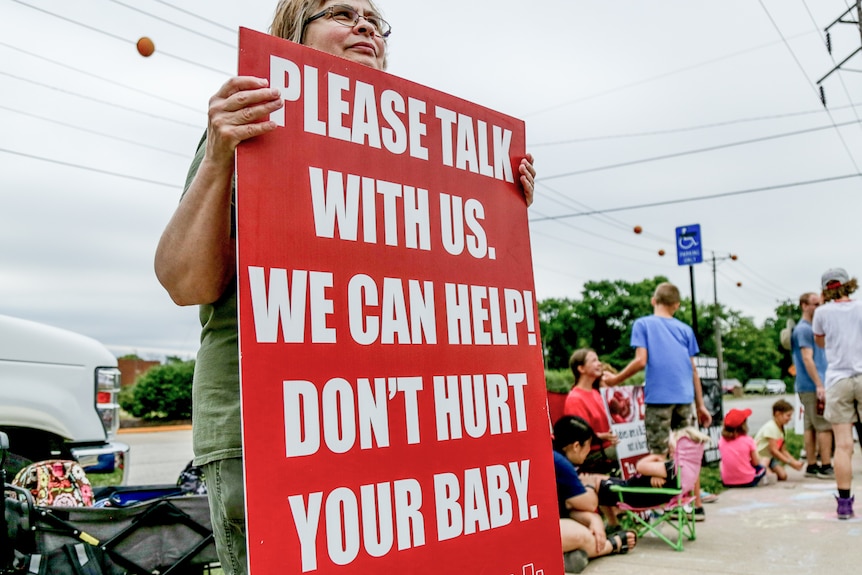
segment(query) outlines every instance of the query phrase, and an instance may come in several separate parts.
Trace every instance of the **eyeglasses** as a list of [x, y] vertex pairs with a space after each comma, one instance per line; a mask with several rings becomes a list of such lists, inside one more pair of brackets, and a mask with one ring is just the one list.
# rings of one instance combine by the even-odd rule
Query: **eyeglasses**
[[391, 32], [391, 28], [390, 24], [377, 15], [371, 14], [362, 15], [353, 8], [345, 5], [333, 5], [305, 20], [303, 27], [320, 18], [327, 17], [338, 23], [352, 28], [358, 24], [360, 19], [364, 19], [374, 30], [375, 34], [387, 39]]

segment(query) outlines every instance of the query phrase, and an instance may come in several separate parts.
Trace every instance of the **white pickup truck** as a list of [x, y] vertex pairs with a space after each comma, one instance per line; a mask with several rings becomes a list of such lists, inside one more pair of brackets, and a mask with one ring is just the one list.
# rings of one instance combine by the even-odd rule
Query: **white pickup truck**
[[91, 338], [65, 330], [34, 322], [0, 315], [0, 430], [8, 434], [12, 461], [19, 465], [50, 458], [75, 459], [88, 471], [111, 471], [117, 468], [123, 470], [122, 483], [128, 474], [129, 446], [114, 440], [119, 427], [119, 408], [117, 397], [120, 387], [120, 376], [116, 359], [102, 344]]

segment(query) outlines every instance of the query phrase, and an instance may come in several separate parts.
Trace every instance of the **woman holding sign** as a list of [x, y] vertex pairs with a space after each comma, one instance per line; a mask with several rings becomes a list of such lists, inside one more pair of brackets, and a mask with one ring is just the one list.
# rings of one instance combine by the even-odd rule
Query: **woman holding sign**
[[[207, 132], [197, 148], [178, 207], [162, 235], [155, 256], [156, 276], [178, 305], [199, 305], [202, 330], [194, 380], [193, 407], [195, 463], [204, 467], [208, 485], [213, 528], [220, 560], [226, 574], [247, 572], [239, 386], [235, 221], [233, 187], [235, 154], [238, 144], [273, 131], [277, 126], [268, 116], [284, 106], [280, 91], [269, 87], [267, 79], [247, 76], [230, 78], [209, 101]], [[323, 0], [280, 0], [269, 32], [274, 35], [379, 70], [386, 68], [387, 39], [392, 29], [370, 0], [331, 1]], [[530, 154], [517, 166], [527, 205], [532, 204], [535, 172]]]

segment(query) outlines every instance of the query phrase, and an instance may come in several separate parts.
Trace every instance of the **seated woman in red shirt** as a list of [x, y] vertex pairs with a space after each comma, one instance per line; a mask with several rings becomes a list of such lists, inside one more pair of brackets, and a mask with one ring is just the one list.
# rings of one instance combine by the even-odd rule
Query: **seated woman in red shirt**
[[593, 441], [590, 453], [579, 468], [581, 472], [615, 474], [620, 470], [615, 447], [619, 440], [611, 429], [607, 410], [598, 388], [603, 372], [603, 366], [594, 350], [583, 348], [575, 351], [572, 355], [569, 363], [575, 378], [575, 385], [569, 393], [565, 403], [564, 414], [581, 417], [589, 423], [599, 441]]

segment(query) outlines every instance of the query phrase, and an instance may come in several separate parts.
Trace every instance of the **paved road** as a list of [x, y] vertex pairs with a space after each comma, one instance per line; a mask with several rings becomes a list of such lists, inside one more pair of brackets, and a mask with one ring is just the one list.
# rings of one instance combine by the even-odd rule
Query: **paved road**
[[[856, 503], [857, 518], [840, 522], [835, 515], [835, 481], [804, 478], [803, 473], [790, 469], [788, 482], [749, 489], [732, 489], [724, 492], [716, 503], [706, 506], [707, 520], [697, 524], [697, 541], [686, 542], [684, 551], [679, 554], [654, 537], [645, 537], [629, 555], [597, 559], [587, 567], [584, 574], [621, 575], [682, 575], [692, 573], [704, 575], [806, 575], [812, 573], [851, 573], [859, 562], [859, 544], [862, 533], [862, 499]], [[120, 438], [132, 445], [131, 484], [174, 483], [178, 474], [191, 458], [191, 432], [187, 430], [125, 433]], [[735, 398], [725, 397], [725, 411], [733, 407], [753, 409], [753, 414], [749, 422], [752, 433], [771, 416], [771, 406], [780, 396], [750, 396]], [[858, 444], [854, 451], [854, 485], [857, 491], [862, 487], [862, 458]], [[792, 403], [793, 395], [783, 396]]]
[[181, 430], [124, 432], [119, 436], [119, 440], [129, 444], [131, 449], [129, 473], [129, 485], [140, 485], [175, 484], [180, 473], [193, 457], [191, 433], [190, 429], [179, 429]]
[[[179, 474], [193, 456], [191, 444], [191, 431], [186, 428], [179, 430], [157, 431], [148, 430], [136, 431], [124, 430], [119, 439], [131, 445], [129, 485], [149, 485], [169, 483], [175, 483]], [[750, 434], [754, 434], [757, 429], [771, 417], [771, 406], [777, 398], [783, 397], [792, 403], [794, 397], [790, 394], [785, 396], [747, 396], [740, 398], [724, 395], [724, 412], [734, 407], [752, 409], [753, 413], [749, 421]]]
[[794, 403], [794, 394], [787, 394], [783, 395], [748, 395], [738, 398], [728, 395], [724, 395], [723, 400], [724, 414], [732, 408], [743, 409], [747, 408], [752, 410], [752, 414], [748, 421], [749, 435], [753, 436], [760, 427], [772, 417], [772, 405], [779, 399], [784, 399], [793, 405]]
[[[706, 505], [706, 521], [697, 525], [696, 541], [686, 541], [684, 552], [676, 552], [654, 536], [645, 536], [629, 555], [598, 559], [588, 566], [583, 575], [686, 575], [692, 573], [703, 575], [804, 575], [819, 573], [849, 574], [857, 572], [860, 559], [859, 545], [862, 534], [862, 499], [856, 501], [856, 518], [844, 521], [837, 520], [834, 496], [836, 487], [834, 481], [806, 478], [803, 473], [790, 469], [788, 481], [749, 489], [730, 489], [722, 493], [717, 503]], [[854, 486], [857, 496], [862, 488], [862, 458], [858, 444], [854, 448]]]

